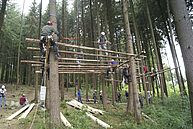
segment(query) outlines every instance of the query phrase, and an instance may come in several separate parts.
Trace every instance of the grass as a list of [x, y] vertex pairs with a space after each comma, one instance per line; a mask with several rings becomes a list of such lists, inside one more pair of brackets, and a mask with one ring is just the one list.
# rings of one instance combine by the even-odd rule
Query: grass
[[[110, 103], [108, 106], [108, 110], [103, 114], [105, 115], [94, 115], [98, 118], [102, 120], [113, 127], [113, 129], [191, 129], [191, 116], [188, 97], [183, 97], [183, 98], [178, 95], [174, 94], [170, 94], [170, 97], [164, 99], [164, 103], [160, 99], [155, 97], [153, 100], [153, 104], [150, 104], [148, 107], [146, 104], [142, 110], [142, 112], [149, 116], [154, 122], [150, 120], [143, 117], [143, 118], [140, 124], [136, 123], [132, 115], [126, 113], [126, 104], [124, 103], [118, 103], [113, 107]], [[101, 129], [103, 128], [94, 122], [88, 117], [86, 115], [84, 110], [81, 111], [73, 108], [70, 108], [67, 106], [65, 101], [63, 101], [60, 107], [62, 112], [67, 119], [72, 125], [75, 129]], [[48, 129], [45, 125], [44, 117], [45, 115], [43, 111], [39, 110], [38, 110], [36, 118], [32, 129]], [[32, 114], [31, 112], [28, 118], [27, 116], [27, 119], [21, 120], [19, 121], [19, 125], [20, 129], [29, 128], [30, 125], [33, 118], [34, 113], [34, 109]], [[101, 103], [97, 103], [99, 104], [92, 104], [89, 106], [93, 107], [104, 110], [103, 109], [103, 107]], [[66, 127], [62, 126], [57, 129], [62, 129]], [[122, 96], [124, 101], [125, 100], [124, 96]], [[73, 90], [72, 93], [73, 95]]]

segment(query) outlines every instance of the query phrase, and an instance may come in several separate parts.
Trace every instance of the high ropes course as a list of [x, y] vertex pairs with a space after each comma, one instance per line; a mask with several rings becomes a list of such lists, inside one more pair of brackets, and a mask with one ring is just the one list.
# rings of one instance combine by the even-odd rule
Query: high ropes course
[[[59, 52], [61, 56], [61, 57], [58, 58], [58, 69], [59, 73], [105, 73], [107, 69], [112, 67], [116, 67], [120, 65], [128, 63], [131, 56], [135, 56], [136, 63], [137, 62], [141, 60], [140, 58], [145, 56], [140, 56], [138, 55], [121, 52], [114, 51], [95, 48], [83, 46], [73, 45], [65, 43], [57, 42], [57, 44], [60, 48]], [[33, 56], [33, 60], [21, 60], [22, 63], [28, 63], [32, 64], [33, 67], [41, 67], [46, 61], [43, 62], [39, 61], [40, 56], [34, 55]], [[27, 42], [33, 44], [38, 44], [40, 40], [27, 38], [26, 39]], [[33, 51], [40, 51], [39, 47], [27, 47], [28, 50]], [[116, 61], [116, 65], [112, 65], [112, 61]], [[44, 57], [47, 58], [44, 60], [48, 60], [48, 56]], [[108, 53], [107, 55], [102, 53]], [[45, 52], [48, 53], [50, 52]]]

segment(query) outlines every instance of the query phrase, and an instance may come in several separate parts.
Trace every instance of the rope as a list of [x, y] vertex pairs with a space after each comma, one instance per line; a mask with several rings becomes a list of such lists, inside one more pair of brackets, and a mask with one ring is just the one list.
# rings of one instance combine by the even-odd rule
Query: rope
[[31, 124], [29, 129], [31, 129], [35, 120], [35, 118], [37, 114], [38, 104], [37, 104], [35, 113]]

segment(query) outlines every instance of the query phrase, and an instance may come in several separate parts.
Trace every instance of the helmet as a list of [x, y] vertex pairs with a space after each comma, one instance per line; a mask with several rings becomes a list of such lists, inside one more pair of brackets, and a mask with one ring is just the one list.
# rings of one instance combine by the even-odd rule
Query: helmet
[[2, 89], [5, 89], [5, 85], [2, 85]]
[[25, 96], [25, 94], [22, 94], [22, 96]]
[[101, 32], [101, 35], [105, 35], [105, 32]]
[[47, 21], [47, 25], [52, 25], [52, 22], [51, 21]]

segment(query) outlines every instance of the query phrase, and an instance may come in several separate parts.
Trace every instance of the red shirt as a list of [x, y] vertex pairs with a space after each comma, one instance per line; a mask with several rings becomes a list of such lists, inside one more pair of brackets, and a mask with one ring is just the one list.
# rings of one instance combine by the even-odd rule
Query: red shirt
[[144, 73], [147, 73], [148, 72], [147, 67], [148, 66], [143, 66]]
[[21, 96], [20, 99], [20, 105], [24, 105], [26, 101], [26, 97], [25, 96]]

